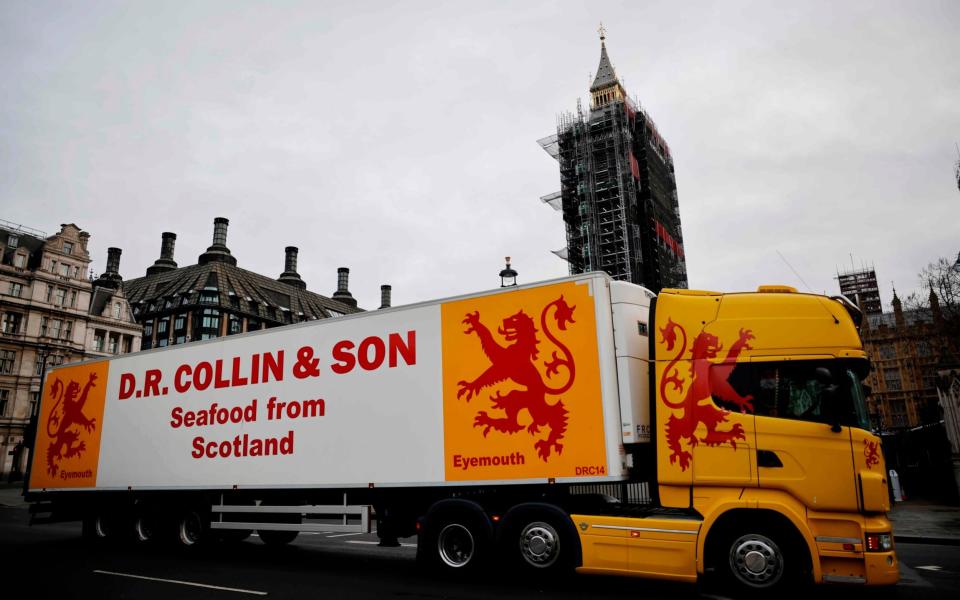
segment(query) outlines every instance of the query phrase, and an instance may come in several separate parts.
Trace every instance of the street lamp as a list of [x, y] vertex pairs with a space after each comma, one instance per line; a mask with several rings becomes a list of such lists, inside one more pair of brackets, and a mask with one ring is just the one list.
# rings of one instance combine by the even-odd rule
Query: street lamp
[[501, 287], [509, 287], [517, 285], [516, 279], [518, 274], [515, 270], [511, 268], [510, 256], [505, 257], [506, 267], [500, 271]]

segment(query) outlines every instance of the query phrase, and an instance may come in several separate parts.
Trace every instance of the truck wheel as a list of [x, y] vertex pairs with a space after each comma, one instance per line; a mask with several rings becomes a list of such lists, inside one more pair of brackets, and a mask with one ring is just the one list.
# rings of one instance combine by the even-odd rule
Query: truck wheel
[[544, 521], [535, 521], [525, 525], [519, 535], [519, 550], [521, 558], [530, 566], [535, 568], [548, 569], [557, 563], [563, 553], [563, 546], [559, 532], [551, 523]]
[[465, 573], [475, 571], [486, 557], [489, 544], [488, 535], [479, 518], [465, 510], [448, 510], [431, 517], [427, 523], [422, 538], [422, 548], [418, 543], [418, 551], [428, 566], [438, 571], [450, 573]]
[[298, 535], [298, 531], [259, 530], [258, 530], [258, 534], [261, 540], [266, 544], [270, 546], [281, 546], [286, 545], [294, 541]]
[[82, 525], [82, 535], [86, 539], [96, 543], [105, 543], [117, 540], [119, 526], [118, 519], [114, 516], [102, 513], [96, 513], [84, 519]]
[[725, 554], [717, 557], [718, 566], [725, 574], [729, 584], [745, 593], [755, 593], [784, 588], [786, 583], [794, 579], [798, 571], [795, 558], [791, 552], [784, 536], [766, 528], [758, 528], [754, 531], [735, 533], [726, 537]]
[[187, 510], [182, 513], [177, 521], [176, 526], [177, 540], [180, 546], [187, 548], [195, 547], [206, 540], [209, 529], [209, 525], [204, 517], [199, 511], [193, 510]]
[[532, 513], [512, 519], [502, 539], [509, 556], [512, 556], [514, 566], [523, 571], [540, 575], [554, 575], [572, 572], [577, 559], [579, 539], [571, 524], [563, 522], [559, 516], [544, 511]]
[[135, 515], [132, 522], [133, 530], [133, 540], [139, 544], [145, 544], [156, 540], [157, 526], [156, 518], [152, 515], [142, 512]]

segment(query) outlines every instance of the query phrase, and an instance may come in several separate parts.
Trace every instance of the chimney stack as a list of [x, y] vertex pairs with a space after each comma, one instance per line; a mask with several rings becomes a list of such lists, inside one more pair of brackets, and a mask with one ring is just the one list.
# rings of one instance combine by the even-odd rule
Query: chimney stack
[[332, 298], [342, 303], [355, 307], [357, 306], [357, 301], [352, 296], [348, 288], [349, 268], [341, 267], [338, 270], [338, 286], [337, 291], [333, 294]]
[[106, 274], [119, 274], [119, 268], [120, 258], [122, 251], [120, 248], [112, 247], [108, 247], [108, 255], [106, 269]]
[[177, 264], [174, 260], [174, 252], [175, 242], [177, 237], [175, 233], [169, 232], [163, 232], [160, 258], [150, 267], [146, 270], [146, 275], [151, 275], [165, 272], [177, 269]]
[[235, 266], [237, 263], [236, 258], [232, 256], [229, 249], [226, 244], [227, 240], [227, 230], [229, 223], [229, 219], [222, 217], [218, 217], [214, 219], [214, 230], [212, 244], [198, 259], [198, 264], [205, 264], [211, 262], [225, 262]]
[[172, 232], [162, 232], [161, 259], [173, 261], [174, 256], [176, 234]]
[[111, 247], [108, 250], [108, 255], [105, 272], [96, 280], [92, 282], [94, 287], [102, 287], [106, 288], [119, 289], [122, 283], [122, 278], [119, 274], [119, 269], [120, 257], [122, 252], [121, 248]]
[[277, 281], [302, 289], [306, 289], [306, 284], [301, 278], [297, 271], [297, 266], [298, 248], [293, 246], [289, 246], [285, 248], [285, 269]]
[[381, 286], [381, 306], [378, 308], [382, 309], [391, 307], [391, 296], [392, 286], [385, 284]]

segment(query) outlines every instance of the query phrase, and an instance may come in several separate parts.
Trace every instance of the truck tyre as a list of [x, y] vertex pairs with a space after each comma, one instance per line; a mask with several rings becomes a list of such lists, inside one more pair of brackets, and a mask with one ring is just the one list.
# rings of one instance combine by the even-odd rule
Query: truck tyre
[[732, 531], [725, 536], [716, 559], [716, 565], [728, 586], [747, 596], [763, 594], [775, 590], [784, 590], [798, 582], [803, 571], [801, 563], [801, 552], [796, 549], [791, 537], [776, 528], [765, 526], [755, 526]]
[[576, 567], [580, 551], [578, 535], [568, 517], [563, 517], [554, 510], [526, 510], [519, 514], [512, 515], [501, 538], [502, 545], [513, 566], [520, 571], [539, 576], [553, 576], [570, 573]]
[[281, 546], [286, 545], [294, 541], [297, 537], [299, 532], [295, 531], [263, 530], [258, 530], [258, 534], [261, 540], [266, 544], [270, 546]]
[[[216, 536], [220, 541], [229, 544], [242, 542], [253, 534], [253, 529], [218, 529], [215, 530]], [[231, 499], [224, 503], [228, 506], [255, 506], [257, 502], [250, 500], [243, 500], [239, 501]]]
[[101, 512], [97, 512], [84, 519], [82, 525], [82, 534], [84, 538], [95, 543], [105, 543], [115, 541], [118, 534], [118, 526], [117, 519], [113, 516]]
[[204, 514], [197, 510], [193, 509], [187, 509], [181, 513], [176, 522], [176, 539], [180, 546], [184, 548], [193, 548], [205, 542], [209, 536], [209, 523]]
[[132, 537], [134, 542], [138, 544], [145, 544], [153, 542], [157, 538], [158, 522], [156, 516], [146, 511], [139, 511], [133, 516], [132, 523]]
[[463, 574], [477, 571], [485, 559], [490, 545], [489, 533], [480, 516], [464, 509], [449, 509], [431, 515], [425, 524], [424, 531], [418, 547], [418, 556], [431, 569], [439, 572]]

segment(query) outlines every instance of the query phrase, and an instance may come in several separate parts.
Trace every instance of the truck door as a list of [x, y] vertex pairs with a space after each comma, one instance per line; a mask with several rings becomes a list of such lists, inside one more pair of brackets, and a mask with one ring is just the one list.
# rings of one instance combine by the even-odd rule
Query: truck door
[[737, 375], [742, 385], [749, 386], [755, 411], [756, 451], [760, 488], [783, 489], [814, 510], [855, 512], [859, 509], [857, 488], [851, 452], [851, 428], [846, 425], [835, 427], [836, 410], [833, 404], [850, 392], [845, 384], [832, 391], [819, 368], [826, 368], [835, 373], [836, 361], [831, 359], [789, 360], [773, 357], [754, 357], [744, 371]]
[[869, 423], [866, 408], [866, 402], [861, 383], [862, 371], [852, 368], [845, 370], [842, 375], [851, 392], [848, 398], [849, 404], [841, 405], [840, 419], [850, 422], [850, 434], [857, 489], [859, 495], [862, 511], [866, 513], [886, 512], [890, 510], [890, 498], [885, 463], [882, 452], [880, 438], [868, 431]]

